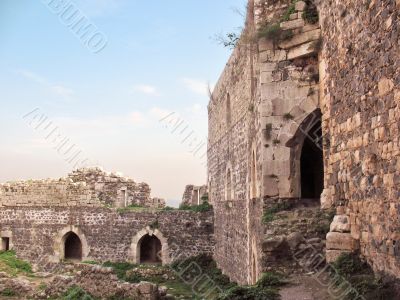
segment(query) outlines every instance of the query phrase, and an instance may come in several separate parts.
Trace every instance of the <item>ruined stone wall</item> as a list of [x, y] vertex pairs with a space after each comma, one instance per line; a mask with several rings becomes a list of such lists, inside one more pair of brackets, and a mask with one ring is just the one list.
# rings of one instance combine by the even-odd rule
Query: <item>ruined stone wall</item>
[[[232, 55], [214, 90], [209, 106], [209, 131], [208, 174], [210, 196], [214, 201], [216, 220], [215, 226], [216, 236], [216, 257], [220, 267], [234, 280], [240, 283], [255, 283], [262, 271], [263, 254], [261, 248], [264, 238], [261, 220], [265, 198], [300, 198], [300, 153], [304, 137], [300, 129], [305, 119], [319, 108], [318, 50], [316, 46], [320, 36], [319, 24], [308, 24], [302, 17], [306, 5], [302, 2], [291, 8], [292, 1], [272, 1], [258, 0], [250, 1], [246, 26], [241, 40]], [[291, 38], [274, 42], [270, 39], [260, 37], [258, 33], [275, 24], [280, 28], [279, 32], [290, 33]], [[294, 10], [287, 20], [282, 20], [282, 16], [290, 8]], [[231, 103], [231, 115], [228, 110], [228, 98]], [[230, 180], [227, 169], [232, 172]], [[227, 125], [231, 118], [231, 126]], [[231, 181], [231, 188], [227, 185]]]
[[340, 252], [354, 251], [359, 249], [376, 271], [381, 271], [400, 277], [400, 234], [399, 206], [400, 150], [399, 138], [400, 102], [400, 77], [399, 16], [400, 2], [392, 0], [376, 1], [346, 0], [344, 1], [331, 1], [320, 8], [323, 17], [322, 28], [324, 39], [324, 87], [323, 108], [326, 127], [326, 138], [329, 142], [326, 152], [326, 193], [323, 205], [328, 206], [338, 206], [338, 215], [328, 235], [328, 259], [333, 260]]
[[106, 206], [123, 207], [131, 205], [136, 205], [159, 208], [165, 206], [165, 201], [161, 199], [152, 199], [150, 196], [150, 187], [145, 183], [136, 183], [132, 179], [126, 178], [114, 173], [108, 173], [103, 171], [99, 168], [78, 169], [67, 176], [58, 180], [45, 180], [14, 182], [10, 183], [0, 184], [0, 206], [90, 206], [95, 207]]
[[146, 234], [154, 235], [161, 240], [163, 248], [163, 262], [168, 263], [179, 258], [197, 255], [201, 253], [212, 254], [214, 249], [213, 222], [213, 212], [198, 213], [186, 211], [132, 212], [128, 211], [122, 212], [114, 209], [81, 207], [74, 208], [58, 207], [10, 207], [0, 209], [0, 227], [1, 237], [10, 237], [10, 247], [15, 250], [18, 256], [37, 264], [40, 268], [56, 263], [63, 259], [64, 244], [63, 239], [67, 233], [73, 232], [81, 238], [83, 253], [83, 260], [108, 261], [129, 261], [136, 262], [135, 252], [137, 243]]
[[[215, 256], [218, 266], [233, 280], [244, 284], [248, 282], [249, 256], [248, 203], [250, 196], [249, 177], [252, 159], [252, 151], [256, 154], [256, 167], [258, 167], [260, 156], [257, 150], [258, 145], [256, 128], [257, 124], [256, 117], [257, 113], [256, 96], [254, 92], [256, 81], [254, 66], [254, 61], [257, 57], [255, 46], [243, 43], [235, 49], [228, 63], [215, 88], [209, 104], [208, 182], [209, 197], [214, 206], [215, 216], [215, 237], [216, 241]], [[251, 16], [248, 20], [249, 24], [253, 21]]]
[[208, 194], [207, 185], [200, 186], [188, 185], [186, 185], [184, 193], [182, 199], [182, 204], [189, 205], [197, 205], [201, 204], [205, 201], [208, 201]]

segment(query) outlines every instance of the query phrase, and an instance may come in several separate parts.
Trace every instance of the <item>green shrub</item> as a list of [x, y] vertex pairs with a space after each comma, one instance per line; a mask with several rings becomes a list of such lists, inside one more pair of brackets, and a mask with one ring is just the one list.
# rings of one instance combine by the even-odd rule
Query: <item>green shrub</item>
[[275, 44], [279, 41], [282, 33], [282, 30], [279, 23], [276, 23], [272, 24], [265, 24], [267, 25], [261, 27], [258, 32], [258, 37], [260, 38], [264, 38], [271, 41]]
[[282, 21], [289, 21], [290, 17], [290, 15], [296, 12], [295, 5], [295, 4], [297, 1], [298, 0], [294, 0], [290, 5], [282, 17]]
[[95, 261], [88, 260], [86, 261], [82, 261], [83, 264], [98, 265], [99, 263]]
[[276, 300], [280, 299], [279, 292], [275, 289], [268, 288], [248, 287], [236, 286], [226, 291], [219, 296], [218, 300]]
[[96, 300], [90, 294], [81, 288], [77, 286], [74, 286], [67, 290], [67, 291], [63, 296], [61, 299], [66, 300]]
[[366, 263], [362, 262], [358, 255], [354, 254], [343, 254], [338, 257], [338, 258], [333, 264], [336, 270], [340, 275], [345, 277], [350, 275], [361, 274], [369, 271], [369, 267]]
[[225, 275], [223, 275], [220, 269], [219, 270], [216, 263], [210, 255], [202, 254], [197, 256], [184, 259], [174, 262], [171, 266], [172, 269], [179, 272], [181, 270], [183, 270], [192, 265], [196, 265], [200, 267], [203, 273], [209, 276], [220, 288], [224, 289], [228, 289], [236, 285], [236, 284], [230, 282], [229, 278]]
[[263, 273], [262, 277], [260, 279], [257, 283], [257, 286], [261, 288], [265, 288], [278, 287], [285, 285], [286, 283], [284, 280], [284, 276], [281, 274], [273, 272], [265, 272], [267, 273]]
[[5, 288], [1, 293], [1, 295], [7, 297], [11, 297], [16, 296], [16, 292], [10, 288]]
[[213, 209], [212, 205], [211, 205], [206, 201], [205, 200], [202, 204], [198, 205], [193, 205], [181, 204], [179, 208], [179, 210], [184, 210], [198, 212], [204, 212], [209, 211]]
[[177, 210], [175, 208], [168, 206], [165, 207], [161, 210], [166, 211], [170, 211]]
[[16, 274], [21, 273], [32, 274], [32, 269], [31, 265], [27, 262], [16, 258], [16, 254], [14, 250], [9, 250], [11, 251], [0, 251], [0, 268], [3, 272], [4, 271], [13, 275], [18, 275]]
[[275, 214], [282, 211], [289, 210], [292, 208], [292, 203], [288, 202], [279, 202], [281, 203], [276, 203], [271, 206], [271, 207], [266, 209], [264, 212], [262, 219], [262, 222], [265, 224], [273, 221], [275, 217]]
[[127, 281], [126, 274], [127, 271], [132, 269], [136, 266], [135, 265], [127, 262], [112, 262], [108, 261], [104, 263], [103, 266], [107, 267], [111, 267], [114, 271], [119, 279], [122, 280]]

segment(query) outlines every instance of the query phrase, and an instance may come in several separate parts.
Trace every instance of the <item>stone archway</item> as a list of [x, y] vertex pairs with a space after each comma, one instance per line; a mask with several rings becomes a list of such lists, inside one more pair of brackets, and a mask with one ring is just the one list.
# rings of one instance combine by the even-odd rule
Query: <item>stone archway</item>
[[79, 260], [79, 261], [88, 259], [88, 255], [90, 251], [85, 235], [81, 229], [77, 226], [69, 225], [60, 230], [56, 238], [54, 246], [55, 252], [54, 258], [50, 260], [54, 262], [59, 262], [65, 259]]
[[[148, 226], [145, 228], [138, 232], [133, 238], [131, 244], [129, 256], [132, 262], [136, 264], [142, 263], [142, 259], [145, 260], [150, 258], [154, 258], [154, 253], [157, 252], [157, 259], [162, 261], [155, 261], [163, 263], [161, 265], [166, 265], [170, 263], [170, 259], [168, 243], [167, 239], [163, 235], [158, 229], [152, 229]], [[142, 250], [147, 250], [143, 248], [146, 247], [152, 254], [148, 256], [142, 254]]]
[[155, 236], [153, 235], [151, 236], [147, 234], [147, 235], [143, 236], [140, 241], [139, 240], [138, 246], [140, 249], [140, 262], [141, 264], [152, 263], [162, 263], [161, 251], [162, 247], [160, 240]]
[[74, 260], [81, 261], [82, 259], [82, 244], [80, 238], [73, 232], [68, 232], [64, 237], [64, 259], [69, 260]]
[[306, 199], [320, 199], [324, 185], [324, 164], [323, 157], [322, 132], [321, 119], [322, 115], [320, 109], [316, 109], [315, 111], [307, 115], [296, 128], [291, 138], [285, 145], [290, 148], [290, 155], [292, 179], [293, 179], [292, 186], [295, 197]]

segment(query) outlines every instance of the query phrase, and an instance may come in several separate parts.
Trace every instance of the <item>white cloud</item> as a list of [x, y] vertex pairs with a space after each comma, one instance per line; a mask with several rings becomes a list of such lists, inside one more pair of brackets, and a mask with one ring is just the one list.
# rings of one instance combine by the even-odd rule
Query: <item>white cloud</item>
[[142, 84], [143, 85], [138, 85], [134, 86], [134, 91], [149, 95], [154, 96], [160, 96], [160, 94], [155, 86]]
[[187, 78], [183, 78], [182, 81], [188, 89], [195, 93], [205, 96], [209, 95], [208, 94], [209, 84], [205, 81], [200, 80], [196, 79]]
[[61, 84], [54, 84], [45, 78], [41, 76], [40, 75], [28, 70], [17, 70], [16, 73], [26, 79], [30, 81], [40, 85], [47, 89], [50, 92], [64, 99], [64, 100], [71, 99], [74, 93], [75, 92], [71, 89]]

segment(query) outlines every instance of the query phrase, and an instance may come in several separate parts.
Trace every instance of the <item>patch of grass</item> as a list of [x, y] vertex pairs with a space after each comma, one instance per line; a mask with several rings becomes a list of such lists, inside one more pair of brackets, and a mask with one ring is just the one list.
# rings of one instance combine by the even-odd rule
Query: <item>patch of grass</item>
[[9, 250], [11, 251], [0, 251], [0, 271], [6, 272], [8, 274], [15, 276], [19, 274], [31, 275], [33, 274], [31, 265], [28, 262], [18, 259], [14, 250]]
[[98, 265], [99, 263], [95, 261], [87, 260], [86, 261], [82, 261], [83, 264]]
[[[361, 295], [367, 300], [396, 300], [398, 295], [397, 293], [396, 288], [397, 283], [391, 280], [380, 279], [376, 278], [373, 271], [369, 265], [361, 260], [357, 254], [342, 254], [333, 265], [334, 269], [350, 283], [354, 290], [347, 294], [345, 299], [354, 299], [360, 295]], [[336, 274], [332, 274], [332, 276], [336, 276]]]
[[[232, 283], [226, 275], [223, 275], [220, 269], [218, 269], [216, 262], [208, 255], [202, 254], [197, 256], [177, 261], [172, 264], [171, 267], [174, 271], [179, 272], [188, 268], [189, 267], [198, 266], [202, 270], [203, 274], [208, 275], [220, 288], [225, 289], [229, 289], [237, 284]], [[197, 276], [196, 273], [192, 275]]]
[[280, 299], [278, 290], [271, 288], [263, 288], [243, 286], [236, 286], [222, 293], [217, 299], [220, 300], [276, 300]]
[[275, 287], [279, 287], [285, 285], [286, 285], [286, 281], [284, 281], [284, 275], [274, 272], [265, 272], [267, 273], [263, 273], [262, 277], [260, 279], [257, 283], [258, 288], [259, 287], [266, 288]]
[[126, 262], [112, 262], [108, 261], [103, 264], [104, 267], [111, 267], [114, 271], [119, 279], [124, 281], [128, 281], [129, 283], [126, 272], [129, 270], [133, 269], [135, 266], [136, 265]]
[[362, 262], [358, 255], [352, 254], [342, 254], [336, 261], [333, 265], [341, 276], [345, 276], [344, 277], [357, 274], [364, 273], [369, 270], [369, 266], [366, 263]]
[[47, 288], [47, 284], [45, 282], [41, 282], [39, 286], [38, 287], [39, 290], [43, 291]]
[[13, 289], [9, 288], [5, 288], [0, 294], [3, 296], [8, 297], [12, 297], [16, 296], [16, 292]]
[[167, 206], [163, 208], [162, 211], [173, 211], [177, 209], [169, 206]]
[[290, 19], [290, 15], [296, 12], [295, 5], [295, 4], [297, 1], [298, 0], [293, 0], [291, 4], [289, 6], [285, 13], [283, 15], [281, 20], [284, 21], [289, 21]]
[[96, 300], [96, 298], [95, 298], [87, 292], [81, 288], [77, 286], [74, 286], [67, 290], [67, 292], [60, 298], [63, 300]]
[[287, 210], [289, 210], [292, 208], [292, 204], [288, 202], [281, 202], [273, 205], [269, 208], [265, 210], [262, 218], [262, 222], [265, 224], [272, 222], [275, 218], [275, 215], [279, 212]]
[[206, 201], [205, 200], [202, 204], [198, 205], [193, 205], [181, 204], [179, 208], [179, 210], [191, 211], [198, 212], [204, 212], [209, 211], [213, 209], [213, 206], [211, 205]]

